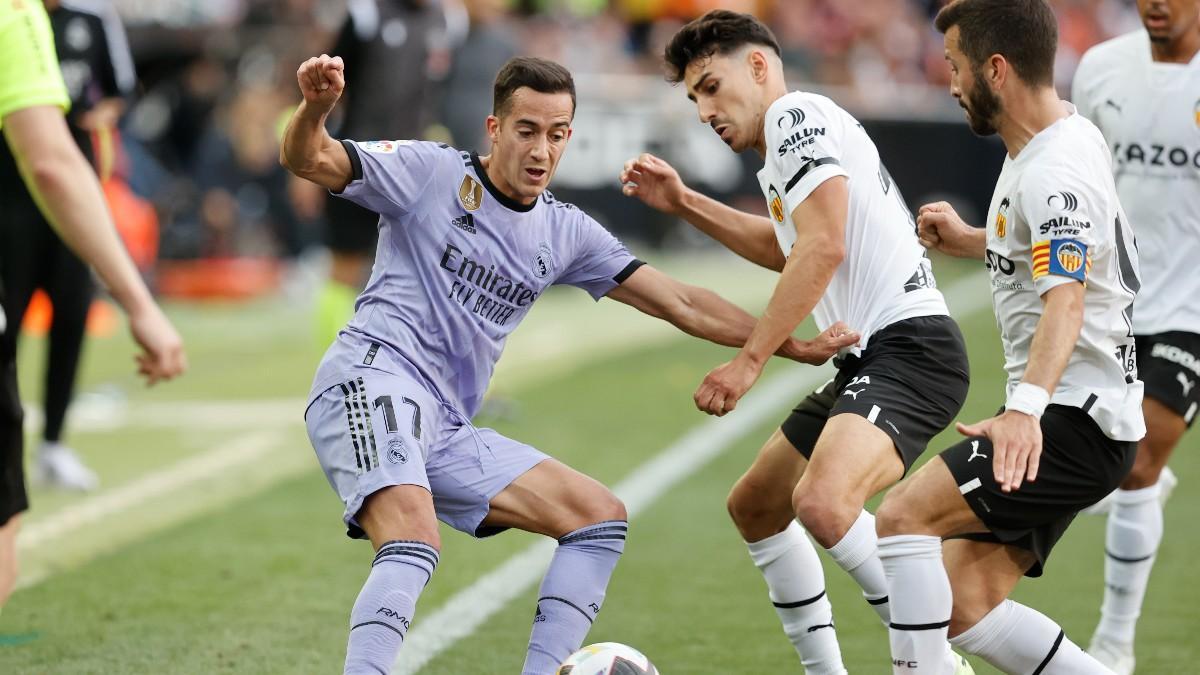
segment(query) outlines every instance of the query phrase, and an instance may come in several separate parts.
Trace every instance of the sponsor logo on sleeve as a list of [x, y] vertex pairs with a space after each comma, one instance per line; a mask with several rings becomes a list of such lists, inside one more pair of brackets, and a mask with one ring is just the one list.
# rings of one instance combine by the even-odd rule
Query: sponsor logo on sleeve
[[784, 129], [786, 123], [789, 130], [802, 124], [806, 117], [802, 109], [796, 108], [786, 110], [778, 119], [777, 124], [778, 128]]
[[458, 196], [463, 207], [468, 211], [475, 211], [479, 209], [482, 204], [483, 194], [483, 185], [468, 173], [464, 177], [459, 189]]
[[1053, 208], [1068, 212], [1073, 212], [1078, 208], [1079, 204], [1078, 198], [1071, 192], [1064, 191], [1050, 195], [1047, 200], [1047, 205]]

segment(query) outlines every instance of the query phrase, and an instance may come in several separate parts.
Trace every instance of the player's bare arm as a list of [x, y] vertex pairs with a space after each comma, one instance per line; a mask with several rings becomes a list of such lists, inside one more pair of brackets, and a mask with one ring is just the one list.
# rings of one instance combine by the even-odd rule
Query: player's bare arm
[[923, 205], [919, 210], [917, 220], [919, 240], [925, 248], [937, 250], [951, 256], [968, 258], [981, 259], [985, 258], [986, 242], [986, 229], [973, 227], [964, 222], [949, 203], [943, 201]]
[[733, 360], [711, 371], [697, 390], [694, 399], [700, 410], [719, 416], [733, 410], [737, 402], [753, 385], [759, 376], [766, 360], [811, 312], [823, 295], [836, 270], [845, 256], [845, 224], [848, 208], [848, 185], [844, 176], [837, 176], [824, 182], [795, 209], [792, 215], [797, 227], [797, 239], [766, 310], [743, 348]]
[[[644, 265], [606, 296], [635, 308], [644, 313], [667, 321], [690, 335], [727, 346], [742, 347], [753, 331], [756, 321], [754, 317], [710, 290], [685, 284], [648, 265]], [[856, 343], [859, 338], [858, 334], [839, 322], [811, 340], [800, 340], [789, 336], [775, 352], [778, 356], [813, 365], [823, 364], [841, 349]]]
[[297, 81], [303, 96], [303, 100], [289, 122], [281, 144], [280, 161], [283, 166], [296, 175], [335, 192], [341, 192], [353, 178], [351, 162], [345, 148], [325, 130], [325, 121], [339, 99], [345, 87], [344, 66], [341, 58], [323, 55], [306, 60], [297, 71]]
[[139, 372], [151, 384], [180, 375], [186, 370], [187, 362], [181, 337], [157, 305], [119, 240], [94, 171], [76, 144], [59, 109], [54, 106], [34, 106], [11, 113], [3, 118], [3, 133], [17, 161], [21, 173], [40, 208], [65, 242], [83, 259], [93, 266], [114, 298], [129, 315], [131, 334], [144, 351], [136, 357]]
[[737, 210], [687, 187], [671, 164], [653, 155], [644, 153], [638, 157], [627, 161], [620, 175], [623, 194], [638, 198], [654, 209], [680, 217], [742, 257], [763, 267], [776, 271], [782, 271], [785, 259], [777, 244], [773, 226], [768, 218]]
[[[1021, 385], [1032, 385], [1046, 393], [1046, 402], [1052, 396], [1074, 350], [1083, 324], [1084, 284], [1073, 282], [1057, 286], [1042, 295], [1043, 311], [1031, 344], [1029, 358]], [[995, 478], [1005, 492], [1019, 489], [1024, 480], [1036, 481], [1042, 446], [1042, 436], [1038, 417], [1018, 410], [1007, 410], [1000, 415], [973, 425], [957, 425], [959, 432], [969, 436], [986, 436], [993, 442], [993, 469]]]

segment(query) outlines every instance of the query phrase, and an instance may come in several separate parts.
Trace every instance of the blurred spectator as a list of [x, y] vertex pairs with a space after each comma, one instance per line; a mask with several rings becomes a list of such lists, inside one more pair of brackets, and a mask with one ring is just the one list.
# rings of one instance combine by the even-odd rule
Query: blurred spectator
[[441, 110], [441, 120], [449, 131], [452, 144], [462, 150], [487, 152], [484, 126], [482, 122], [492, 111], [492, 99], [483, 92], [490, 92], [498, 64], [502, 64], [519, 52], [508, 19], [504, 0], [464, 0], [463, 4], [469, 20], [469, 26], [464, 39], [455, 51], [446, 81]]
[[[345, 60], [346, 89], [339, 107], [343, 120], [333, 132], [337, 137], [357, 140], [422, 138], [431, 121], [435, 82], [444, 78], [450, 67], [450, 27], [444, 5], [434, 0], [349, 0], [347, 16], [331, 53]], [[365, 281], [366, 273], [375, 251], [378, 215], [343, 199], [332, 198], [326, 201], [327, 243], [331, 253], [330, 278], [318, 296], [317, 323], [317, 342], [323, 350], [353, 314], [353, 303]]]

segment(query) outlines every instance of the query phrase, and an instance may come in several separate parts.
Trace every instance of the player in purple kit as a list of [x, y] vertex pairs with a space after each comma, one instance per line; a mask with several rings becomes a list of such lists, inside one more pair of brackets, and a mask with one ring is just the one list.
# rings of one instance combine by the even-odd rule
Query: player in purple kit
[[[440, 144], [415, 141], [338, 142], [327, 134], [323, 123], [345, 87], [341, 59], [323, 55], [303, 63], [297, 74], [304, 99], [287, 128], [280, 161], [292, 171], [382, 215], [372, 278], [356, 302], [356, 314], [326, 354], [318, 370], [305, 416], [310, 438], [327, 477], [345, 504], [344, 519], [351, 536], [369, 538], [377, 552], [369, 575], [352, 610], [346, 673], [388, 672], [412, 620], [416, 600], [437, 566], [440, 544], [436, 519], [479, 538], [514, 528], [554, 537], [560, 543], [542, 584], [523, 673], [552, 674], [563, 659], [580, 646], [602, 604], [609, 578], [623, 549], [627, 527], [625, 507], [606, 487], [531, 447], [471, 424], [507, 337], [550, 284], [580, 286], [595, 298], [609, 297], [666, 320], [690, 334], [725, 345], [742, 346], [756, 320], [710, 291], [681, 284], [638, 260], [596, 221], [545, 191], [571, 134], [576, 95], [571, 75], [559, 64], [535, 58], [514, 58], [501, 69], [494, 86], [494, 114], [486, 119], [493, 152], [481, 157]], [[778, 353], [803, 362], [820, 363], [859, 338], [839, 323], [810, 342], [789, 340]]]

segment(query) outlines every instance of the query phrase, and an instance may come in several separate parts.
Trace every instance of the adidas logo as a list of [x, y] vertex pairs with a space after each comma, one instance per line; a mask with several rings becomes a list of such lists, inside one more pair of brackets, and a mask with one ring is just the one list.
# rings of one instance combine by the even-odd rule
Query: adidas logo
[[457, 228], [472, 234], [476, 234], [477, 230], [474, 223], [472, 214], [465, 214], [465, 215], [457, 217], [451, 220], [451, 224]]
[[540, 604], [537, 604], [535, 612], [534, 623], [545, 622], [547, 619], [546, 615], [543, 613], [540, 607]]

